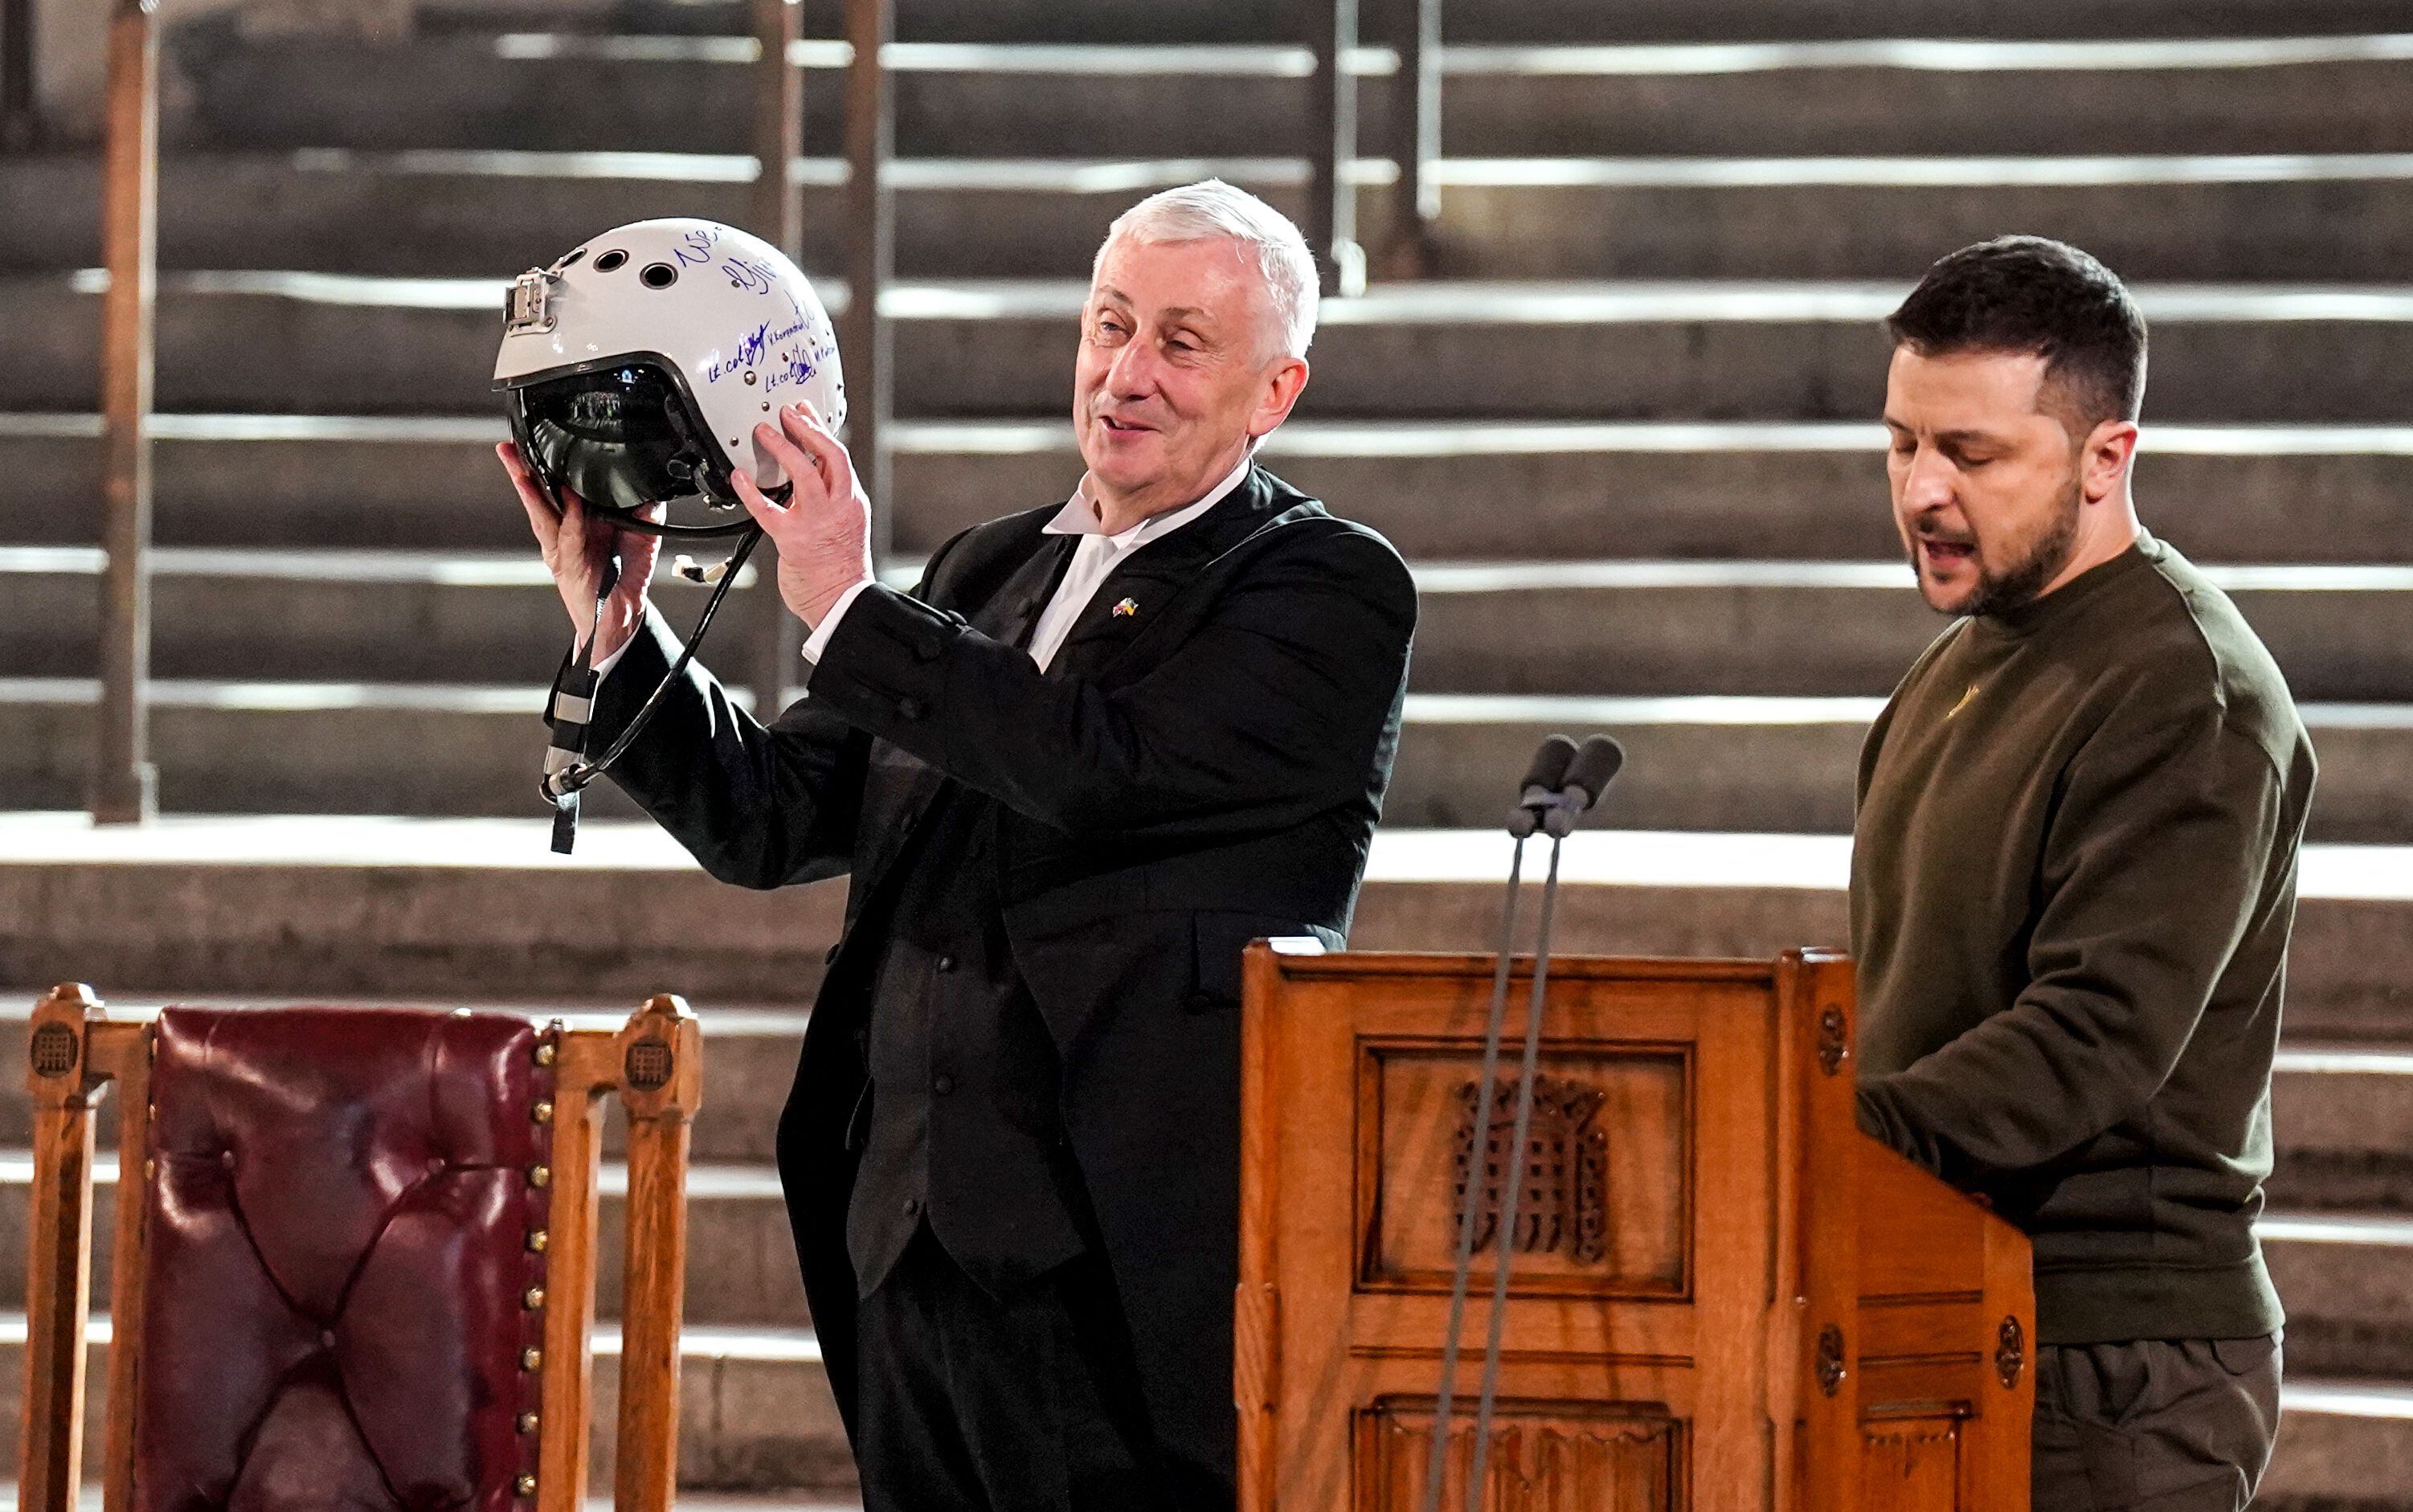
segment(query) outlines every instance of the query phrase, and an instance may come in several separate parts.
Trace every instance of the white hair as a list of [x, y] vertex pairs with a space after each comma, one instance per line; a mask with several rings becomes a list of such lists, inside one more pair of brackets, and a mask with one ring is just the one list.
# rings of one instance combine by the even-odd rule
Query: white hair
[[1261, 199], [1217, 178], [1160, 191], [1135, 204], [1115, 220], [1098, 252], [1096, 267], [1118, 241], [1126, 240], [1143, 245], [1192, 242], [1226, 236], [1238, 241], [1255, 254], [1274, 323], [1272, 348], [1292, 358], [1304, 358], [1311, 342], [1318, 319], [1319, 280], [1315, 260], [1298, 227]]

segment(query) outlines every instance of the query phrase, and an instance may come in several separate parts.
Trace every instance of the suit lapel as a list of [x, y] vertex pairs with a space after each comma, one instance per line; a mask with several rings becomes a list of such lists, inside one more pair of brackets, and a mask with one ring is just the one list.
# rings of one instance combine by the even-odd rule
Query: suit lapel
[[[967, 622], [989, 638], [1018, 645], [1025, 641], [1071, 557], [1076, 537], [1044, 536], [1032, 553], [994, 593], [966, 615]], [[884, 744], [875, 746], [873, 761], [910, 763], [914, 770], [892, 809], [893, 817], [881, 824], [881, 845], [862, 870], [866, 881], [876, 883], [928, 813], [947, 778], [937, 769]]]
[[1188, 525], [1134, 551], [1105, 578], [1075, 620], [1049, 670], [1051, 676], [1070, 673], [1094, 674], [1111, 663], [1184, 594], [1198, 589], [1206, 580], [1202, 568], [1244, 540], [1265, 522], [1275, 495], [1265, 471], [1254, 467], [1233, 494]]
[[1067, 535], [1043, 535], [1036, 550], [1006, 581], [996, 593], [967, 616], [970, 626], [991, 638], [1014, 645], [1023, 645], [1073, 555], [1079, 538]]

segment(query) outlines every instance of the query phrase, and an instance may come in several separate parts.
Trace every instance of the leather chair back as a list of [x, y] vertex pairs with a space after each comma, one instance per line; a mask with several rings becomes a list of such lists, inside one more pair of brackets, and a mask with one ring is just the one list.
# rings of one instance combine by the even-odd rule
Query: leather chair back
[[526, 1019], [493, 1013], [310, 1008], [262, 1012], [169, 1008], [157, 1018], [151, 1088], [152, 1155], [140, 1193], [148, 1216], [134, 1505], [141, 1512], [341, 1508], [363, 1512], [508, 1511], [535, 1470], [540, 1374], [523, 1365], [540, 1342], [548, 1192], [531, 1178], [548, 1159], [534, 1108], [551, 1104], [553, 1071], [537, 1063], [538, 1031]]

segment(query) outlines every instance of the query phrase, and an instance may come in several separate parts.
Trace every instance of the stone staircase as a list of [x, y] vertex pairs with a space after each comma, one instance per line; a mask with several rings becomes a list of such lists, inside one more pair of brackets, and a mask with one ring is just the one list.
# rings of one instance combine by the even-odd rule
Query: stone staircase
[[[1307, 404], [1268, 450], [1277, 469], [1399, 543], [1426, 595], [1407, 737], [1358, 945], [1484, 947], [1496, 848], [1446, 828], [1489, 824], [1503, 783], [1547, 729], [1612, 729], [1633, 758], [1598, 823], [1568, 948], [1758, 953], [1843, 936], [1839, 876], [1859, 732], [1937, 622], [1914, 599], [1883, 505], [1880, 318], [1934, 255], [2010, 229], [2078, 240], [2135, 282], [2155, 334], [2140, 500], [2149, 522], [2232, 587], [2303, 699], [2324, 766], [2276, 1116], [2283, 1153], [2265, 1236], [2291, 1309], [2289, 1420], [2268, 1505], [2413, 1510], [2413, 286], [2388, 282], [2413, 227], [2413, 39], [2391, 0], [1450, 0], [1440, 280], [1327, 304]], [[686, 1474], [698, 1488], [774, 1500], [845, 1482], [764, 1160], [836, 899], [712, 890], [644, 832], [595, 827], [567, 867], [525, 825], [561, 616], [487, 450], [504, 432], [487, 384], [502, 280], [614, 222], [663, 212], [741, 218], [748, 186], [745, 6], [731, 0], [422, 0], [411, 37], [256, 39], [221, 15], [170, 35], [180, 98], [162, 182], [155, 749], [170, 811], [289, 819], [181, 822], [148, 837], [96, 836], [41, 813], [77, 805], [93, 720], [98, 182], [91, 154], [0, 158], [0, 983], [86, 977], [111, 992], [603, 1002], [674, 986], [708, 1008], [711, 1109], [699, 1134]], [[1307, 54], [1277, 0], [900, 0], [896, 536], [910, 559], [975, 519], [1061, 497], [1079, 468], [1063, 419], [1081, 278], [1106, 221], [1147, 189], [1216, 171], [1297, 211]], [[836, 42], [807, 41], [807, 266], [837, 263]], [[1374, 153], [1394, 65], [1372, 6], [1356, 67]], [[0, 1154], [0, 1267], [22, 1253], [22, 1158]], [[1393, 166], [1370, 155], [1354, 168], [1369, 234], [1384, 223]], [[775, 611], [759, 583], [733, 600], [731, 630]], [[587, 938], [601, 918], [644, 921], [607, 951]], [[22, 1146], [21, 1105], [0, 1102], [0, 1146]], [[835, 7], [812, 0], [807, 33], [836, 35]]]

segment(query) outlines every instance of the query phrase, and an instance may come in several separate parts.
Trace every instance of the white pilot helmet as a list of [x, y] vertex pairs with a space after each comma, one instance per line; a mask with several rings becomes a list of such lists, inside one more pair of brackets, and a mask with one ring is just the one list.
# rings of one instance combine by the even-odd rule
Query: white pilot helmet
[[788, 480], [753, 439], [754, 427], [789, 404], [807, 401], [833, 430], [844, 422], [847, 399], [832, 322], [807, 277], [777, 247], [737, 229], [701, 219], [663, 218], [625, 225], [588, 241], [547, 268], [524, 274], [512, 286], [493, 383], [507, 393], [511, 427], [521, 451], [547, 489], [569, 488], [624, 526], [663, 535], [736, 534], [751, 522], [744, 515], [700, 524], [653, 523], [635, 514], [644, 505], [700, 497], [710, 513], [738, 511], [731, 474], [744, 468], [766, 493], [783, 497]]

